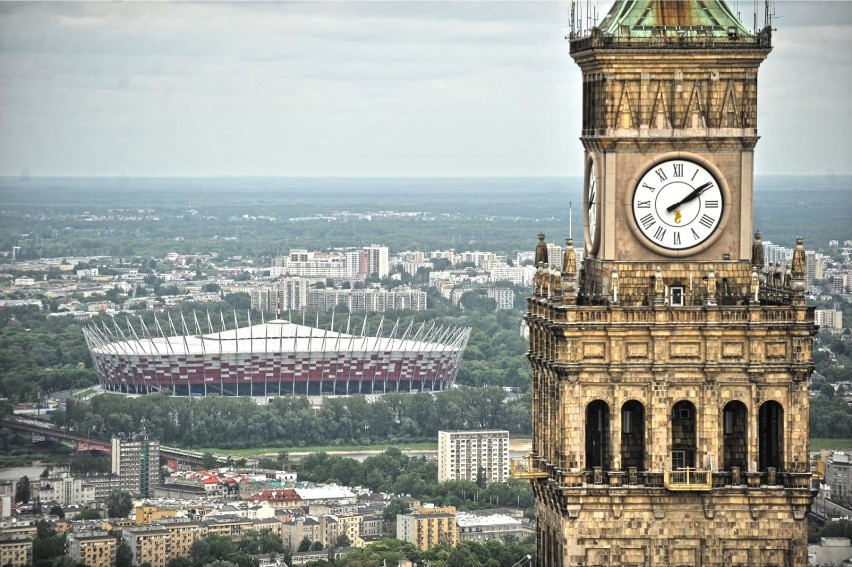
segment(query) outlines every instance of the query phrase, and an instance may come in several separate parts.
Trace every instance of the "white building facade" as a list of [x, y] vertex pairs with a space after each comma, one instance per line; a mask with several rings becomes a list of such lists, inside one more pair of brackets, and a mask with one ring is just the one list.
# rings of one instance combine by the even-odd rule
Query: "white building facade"
[[509, 432], [505, 430], [482, 430], [480, 431], [439, 431], [438, 466], [439, 466], [438, 477], [439, 482], [450, 480], [463, 480], [476, 481], [482, 474], [487, 482], [506, 482], [509, 478]]

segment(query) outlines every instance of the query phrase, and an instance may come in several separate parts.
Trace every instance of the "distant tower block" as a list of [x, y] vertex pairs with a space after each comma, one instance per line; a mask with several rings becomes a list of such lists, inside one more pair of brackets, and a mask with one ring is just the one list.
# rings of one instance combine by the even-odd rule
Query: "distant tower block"
[[808, 377], [812, 369], [813, 311], [805, 303], [804, 248], [788, 275], [763, 274], [763, 259], [751, 257], [754, 246], [752, 219], [753, 154], [757, 141], [757, 67], [771, 51], [771, 28], [752, 34], [723, 1], [619, 0], [596, 28], [570, 35], [570, 53], [582, 70], [583, 108], [581, 140], [585, 151], [583, 212], [585, 256], [578, 274], [537, 261], [536, 285], [527, 305], [533, 397], [533, 435], [531, 456], [513, 462], [512, 475], [531, 479], [537, 502], [537, 565], [547, 567], [635, 566], [790, 567], [807, 565], [806, 515], [813, 497], [808, 455]]

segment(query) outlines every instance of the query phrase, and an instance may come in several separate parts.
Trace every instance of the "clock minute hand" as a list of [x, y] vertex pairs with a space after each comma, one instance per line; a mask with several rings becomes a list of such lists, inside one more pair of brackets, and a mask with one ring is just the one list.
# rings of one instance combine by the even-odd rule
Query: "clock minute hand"
[[704, 184], [694, 189], [694, 190], [681, 200], [672, 205], [667, 208], [667, 212], [671, 212], [683, 204], [688, 202], [692, 200], [698, 196], [712, 186], [712, 182], [708, 182]]

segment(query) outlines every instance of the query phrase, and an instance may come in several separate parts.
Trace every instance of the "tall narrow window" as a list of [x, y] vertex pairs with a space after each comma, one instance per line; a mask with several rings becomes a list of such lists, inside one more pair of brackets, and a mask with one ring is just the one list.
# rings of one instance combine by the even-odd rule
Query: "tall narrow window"
[[773, 467], [780, 471], [783, 467], [783, 451], [784, 413], [783, 408], [778, 402], [768, 401], [761, 405], [759, 412], [758, 426], [759, 442], [759, 470], [764, 471], [769, 467]]
[[609, 469], [610, 451], [609, 435], [610, 431], [610, 414], [608, 405], [599, 399], [588, 405], [586, 411], [586, 468], [601, 467]]
[[696, 409], [692, 403], [684, 400], [675, 404], [672, 411], [671, 430], [672, 452], [671, 466], [673, 470], [689, 467], [696, 467]]
[[738, 467], [742, 470], [746, 471], [747, 461], [748, 413], [745, 405], [739, 401], [731, 401], [724, 407], [723, 414], [723, 459], [722, 468], [728, 470], [732, 467]]
[[645, 417], [644, 406], [636, 400], [627, 401], [622, 407], [621, 414], [621, 460], [623, 471], [635, 466], [637, 470], [644, 470]]

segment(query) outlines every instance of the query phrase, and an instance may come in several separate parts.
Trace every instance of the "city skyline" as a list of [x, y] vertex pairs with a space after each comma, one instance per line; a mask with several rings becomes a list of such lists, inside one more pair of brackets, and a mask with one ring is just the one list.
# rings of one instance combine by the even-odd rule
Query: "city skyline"
[[[239, 2], [179, 3], [20, 3], [0, 4], [0, 128], [5, 134], [0, 145], [0, 176], [580, 176], [581, 168], [579, 73], [568, 55], [569, 2], [443, 2], [261, 3]], [[756, 174], [850, 175], [852, 167], [845, 154], [852, 120], [843, 103], [852, 84], [852, 2], [776, 2], [774, 47], [761, 75]], [[753, 2], [728, 2], [751, 28]], [[592, 0], [591, 4], [602, 17], [612, 2]]]

